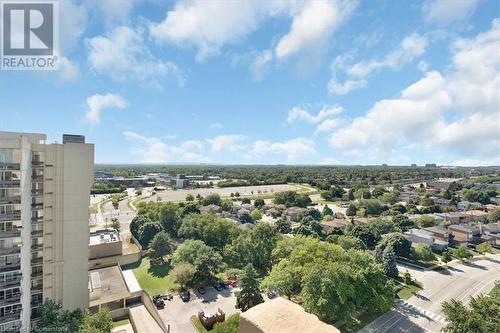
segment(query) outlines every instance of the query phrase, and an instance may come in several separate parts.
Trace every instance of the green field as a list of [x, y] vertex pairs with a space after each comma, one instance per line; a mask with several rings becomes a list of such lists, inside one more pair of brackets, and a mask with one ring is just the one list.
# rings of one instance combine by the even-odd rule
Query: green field
[[168, 263], [158, 266], [151, 267], [150, 262], [148, 258], [143, 258], [140, 262], [128, 265], [122, 267], [123, 270], [132, 269], [135, 276], [140, 286], [151, 296], [157, 294], [166, 293], [176, 289], [178, 285], [173, 280], [169, 274], [171, 267]]

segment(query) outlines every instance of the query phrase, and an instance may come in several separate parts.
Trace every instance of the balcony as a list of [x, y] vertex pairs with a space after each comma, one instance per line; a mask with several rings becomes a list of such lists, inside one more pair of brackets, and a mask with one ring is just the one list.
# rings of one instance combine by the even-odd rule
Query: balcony
[[31, 292], [32, 296], [34, 294], [38, 294], [43, 292], [43, 286], [41, 285], [37, 285], [39, 286], [33, 287], [31, 288]]
[[20, 270], [20, 260], [19, 262], [9, 263], [3, 264], [5, 265], [0, 265], [0, 272], [6, 272], [16, 270]]
[[31, 194], [33, 197], [42, 196], [43, 196], [44, 192], [43, 193], [43, 189], [33, 189], [31, 190]]
[[9, 197], [0, 197], [0, 204], [20, 204], [21, 202], [21, 197], [19, 196], [11, 196]]
[[35, 244], [31, 246], [32, 253], [33, 252], [41, 251], [43, 248], [43, 244]]
[[44, 162], [42, 161], [36, 160], [32, 160], [32, 166], [43, 166], [44, 164]]
[[43, 203], [32, 203], [31, 205], [32, 209], [43, 209], [44, 205]]
[[42, 223], [43, 221], [43, 216], [35, 216], [37, 217], [32, 217], [31, 220], [32, 223]]
[[21, 228], [16, 229], [7, 231], [0, 231], [0, 239], [7, 238], [16, 237], [20, 237], [21, 233]]
[[16, 179], [10, 179], [8, 180], [0, 180], [0, 188], [19, 188], [20, 186], [20, 180]]
[[44, 176], [42, 175], [33, 175], [31, 179], [33, 183], [34, 182], [44, 182]]
[[31, 264], [34, 265], [38, 265], [43, 264], [43, 258], [41, 257], [37, 258], [32, 258], [31, 260]]
[[20, 310], [18, 311], [14, 311], [6, 313], [2, 316], [0, 316], [0, 324], [2, 324], [10, 322], [15, 320], [19, 320], [20, 318], [21, 311]]
[[43, 276], [43, 271], [41, 270], [37, 271], [35, 271], [31, 273], [31, 278], [34, 279], [39, 278]]
[[21, 218], [21, 211], [11, 211], [13, 212], [1, 213], [0, 214], [0, 221], [11, 221], [20, 220]]
[[14, 245], [14, 246], [6, 248], [0, 248], [0, 255], [16, 254], [21, 252], [21, 246], [17, 245]]
[[5, 289], [11, 287], [19, 286], [21, 281], [21, 275], [17, 275], [19, 276], [15, 276], [14, 279], [6, 281], [0, 282], [0, 289]]
[[0, 170], [20, 170], [20, 163], [2, 162], [0, 162]]
[[43, 235], [43, 230], [33, 230], [35, 231], [31, 231], [31, 236], [34, 237], [42, 237]]
[[3, 306], [11, 305], [13, 304], [20, 303], [21, 293], [16, 293], [18, 294], [13, 294], [12, 296], [8, 298], [0, 299], [0, 307]]

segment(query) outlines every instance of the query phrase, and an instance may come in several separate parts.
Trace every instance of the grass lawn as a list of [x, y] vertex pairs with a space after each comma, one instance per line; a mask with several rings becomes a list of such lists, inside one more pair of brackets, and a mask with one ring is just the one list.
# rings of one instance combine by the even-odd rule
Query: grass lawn
[[166, 293], [177, 288], [177, 285], [169, 275], [171, 268], [170, 264], [166, 263], [160, 266], [152, 266], [151, 268], [149, 258], [141, 258], [143, 259], [139, 262], [127, 265], [122, 267], [123, 270], [132, 269], [135, 276], [140, 286], [151, 296], [162, 293]]
[[365, 313], [361, 315], [358, 317], [359, 323], [350, 328], [343, 326], [339, 328], [341, 333], [353, 333], [358, 331], [367, 325], [380, 316], [386, 312], [374, 312], [370, 313]]
[[191, 316], [191, 320], [196, 329], [199, 333], [206, 333], [208, 332], [206, 328], [203, 325], [199, 319], [196, 315], [192, 315], [194, 316]]
[[122, 319], [124, 320], [114, 321], [113, 320], [112, 326], [113, 324], [113, 328], [120, 326], [125, 325], [130, 323], [129, 319]]
[[401, 289], [397, 292], [397, 298], [404, 300], [408, 299], [422, 289], [422, 287], [421, 283], [417, 282], [411, 282], [413, 283], [407, 285]]

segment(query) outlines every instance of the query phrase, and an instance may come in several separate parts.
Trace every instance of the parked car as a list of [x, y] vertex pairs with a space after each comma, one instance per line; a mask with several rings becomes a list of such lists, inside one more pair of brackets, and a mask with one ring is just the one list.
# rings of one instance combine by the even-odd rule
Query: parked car
[[180, 293], [180, 295], [181, 299], [185, 302], [188, 302], [190, 299], [190, 292], [188, 291], [184, 291]]
[[222, 291], [224, 288], [223, 284], [221, 283], [223, 282], [218, 281], [213, 284], [214, 289], [216, 289], [218, 291]]
[[161, 295], [156, 295], [154, 296], [153, 297], [153, 302], [155, 305], [157, 309], [163, 309], [165, 305], [165, 303]]
[[267, 295], [269, 299], [272, 299], [276, 297], [278, 295], [273, 291], [268, 291]]
[[197, 289], [198, 293], [202, 295], [206, 293], [206, 291], [204, 287], [198, 287]]

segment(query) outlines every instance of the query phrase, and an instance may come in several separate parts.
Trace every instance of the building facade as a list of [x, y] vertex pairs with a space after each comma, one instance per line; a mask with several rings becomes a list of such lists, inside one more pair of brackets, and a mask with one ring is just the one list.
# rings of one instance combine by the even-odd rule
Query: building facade
[[92, 144], [86, 144], [83, 136], [64, 136], [62, 144], [45, 144], [46, 138], [45, 134], [0, 132], [0, 331], [10, 331], [29, 330], [33, 321], [39, 316], [39, 310], [43, 300], [50, 299], [62, 303], [63, 309], [88, 308], [88, 275], [87, 271], [89, 234], [88, 218], [89, 194], [93, 179], [94, 157], [94, 148]]

